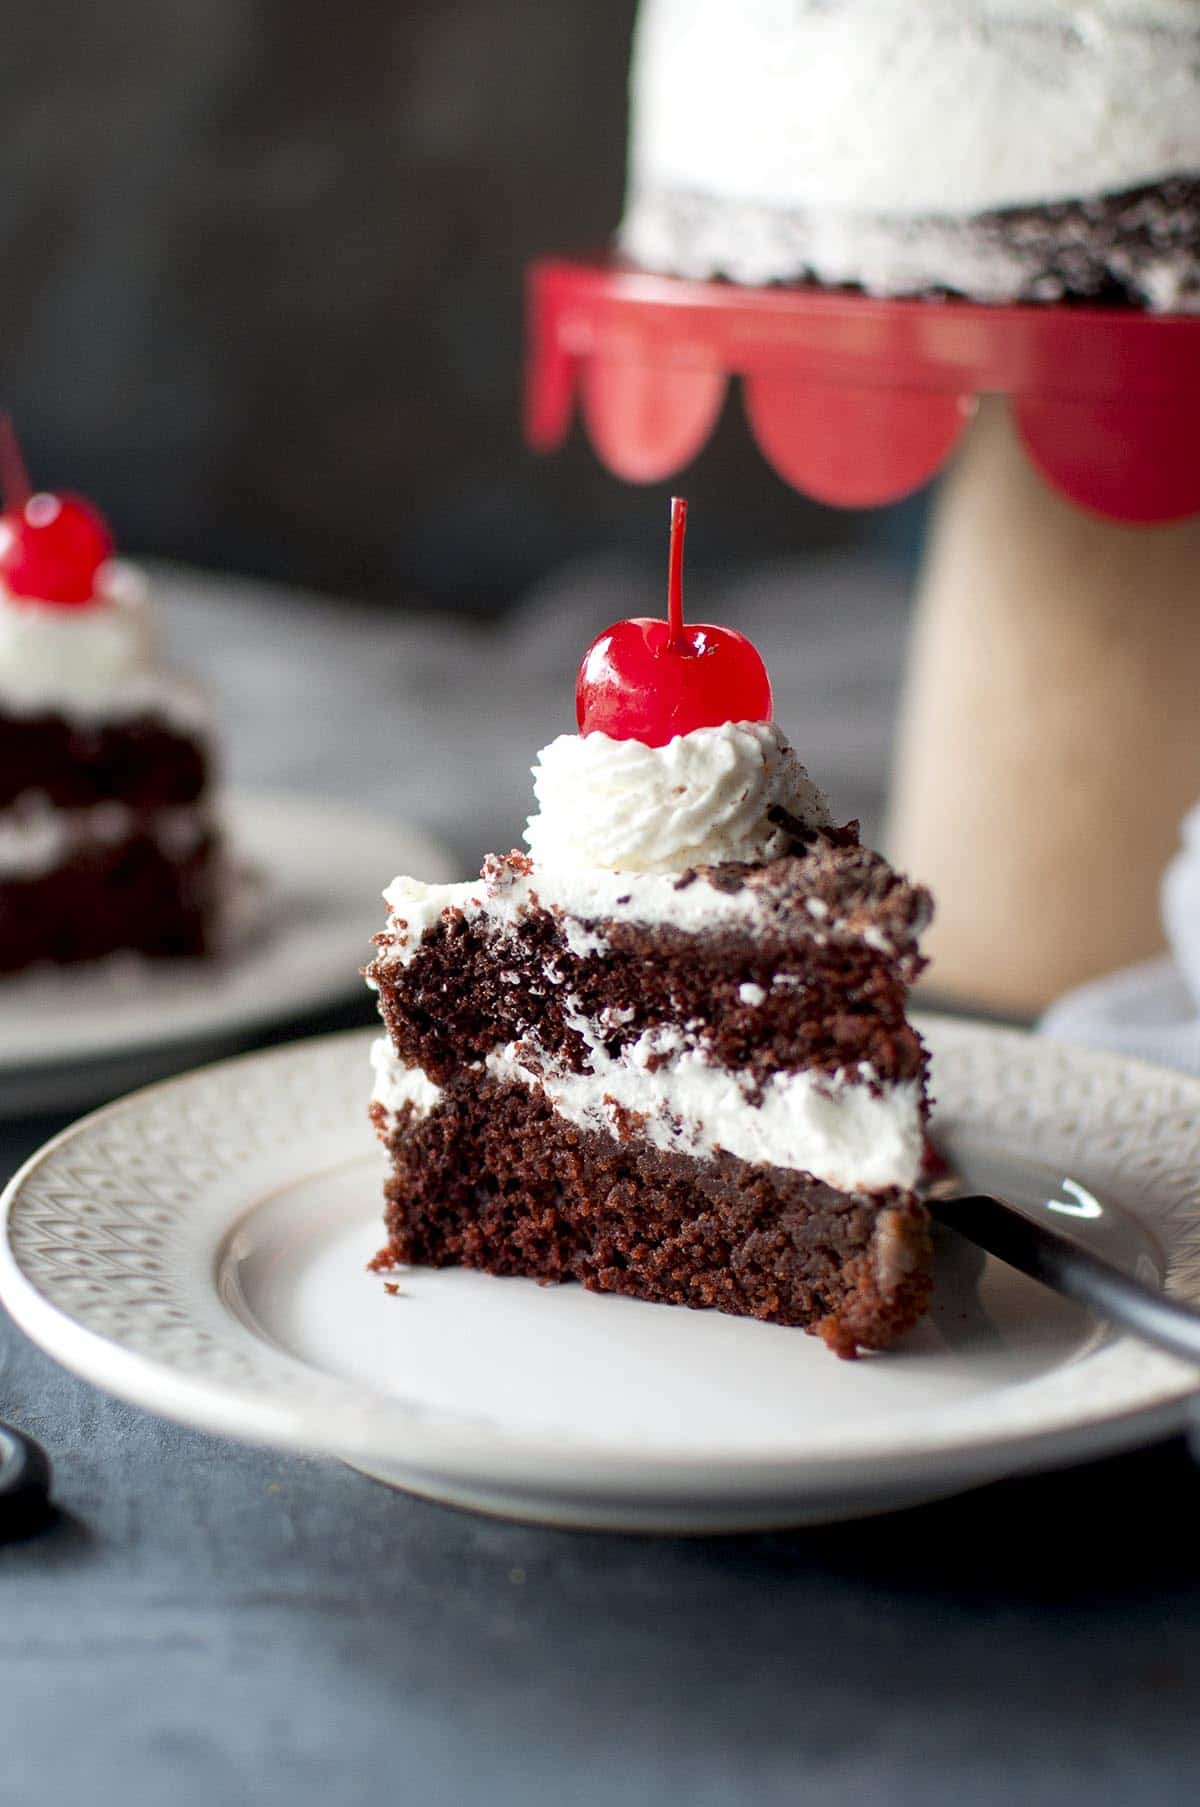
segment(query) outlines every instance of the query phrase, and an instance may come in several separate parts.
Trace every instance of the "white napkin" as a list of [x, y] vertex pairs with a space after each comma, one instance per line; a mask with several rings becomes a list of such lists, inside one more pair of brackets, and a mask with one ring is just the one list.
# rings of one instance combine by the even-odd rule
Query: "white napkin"
[[1200, 805], [1196, 805], [1185, 817], [1181, 829], [1181, 848], [1168, 867], [1164, 877], [1161, 896], [1163, 923], [1173, 955], [1194, 1002], [1200, 1008]]
[[1040, 1031], [1057, 1039], [1120, 1052], [1200, 1075], [1200, 807], [1195, 806], [1181, 824], [1182, 846], [1164, 874], [1161, 896], [1162, 916], [1171, 954], [1128, 968], [1069, 992], [1048, 1009], [1039, 1024]]

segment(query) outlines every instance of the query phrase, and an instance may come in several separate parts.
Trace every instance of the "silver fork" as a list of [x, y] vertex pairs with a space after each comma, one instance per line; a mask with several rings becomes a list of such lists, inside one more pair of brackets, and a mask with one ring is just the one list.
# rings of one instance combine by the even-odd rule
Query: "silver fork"
[[[953, 1174], [931, 1181], [921, 1192], [934, 1220], [1023, 1273], [1087, 1307], [1102, 1318], [1176, 1357], [1200, 1366], [1200, 1311], [1129, 1275], [1110, 1262], [992, 1194], [966, 1194]], [[1071, 1181], [1075, 1202], [1056, 1201], [1060, 1208], [1078, 1216], [1082, 1188]]]

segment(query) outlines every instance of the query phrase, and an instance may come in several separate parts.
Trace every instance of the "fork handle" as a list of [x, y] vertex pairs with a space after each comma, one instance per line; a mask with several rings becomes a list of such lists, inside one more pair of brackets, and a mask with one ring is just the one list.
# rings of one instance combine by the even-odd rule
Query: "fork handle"
[[929, 1202], [929, 1209], [936, 1220], [1002, 1261], [1090, 1309], [1099, 1316], [1175, 1356], [1200, 1366], [1200, 1312], [1141, 1282], [1056, 1231], [1029, 1218], [1001, 1200], [984, 1194]]

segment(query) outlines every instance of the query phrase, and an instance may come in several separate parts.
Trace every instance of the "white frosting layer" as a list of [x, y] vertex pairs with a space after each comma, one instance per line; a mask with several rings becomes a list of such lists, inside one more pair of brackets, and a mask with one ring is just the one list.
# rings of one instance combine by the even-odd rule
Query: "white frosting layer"
[[642, 0], [631, 75], [630, 214], [624, 242], [646, 263], [655, 260], [637, 240], [637, 196], [658, 191], [696, 193], [764, 207], [878, 215], [969, 214], [996, 208], [1118, 192], [1175, 173], [1200, 173], [1200, 9], [1195, 0], [738, 0]]
[[[870, 1191], [915, 1185], [922, 1152], [920, 1090], [915, 1081], [874, 1088], [867, 1072], [822, 1076], [807, 1072], [774, 1074], [757, 1098], [746, 1077], [706, 1063], [702, 1050], [676, 1045], [671, 1031], [646, 1034], [618, 1061], [595, 1047], [591, 1074], [576, 1074], [548, 1063], [527, 1044], [510, 1044], [487, 1055], [486, 1070], [494, 1079], [542, 1090], [560, 1115], [581, 1128], [617, 1137], [628, 1113], [637, 1113], [637, 1132], [658, 1149], [704, 1159], [721, 1150], [745, 1160], [808, 1173], [838, 1189]], [[374, 1100], [390, 1114], [409, 1104], [422, 1116], [436, 1107], [442, 1092], [420, 1070], [401, 1063], [383, 1038], [373, 1046]], [[668, 1058], [650, 1070], [647, 1063], [666, 1054]]]
[[67, 607], [16, 597], [0, 586], [0, 705], [11, 714], [55, 713], [87, 723], [153, 714], [188, 727], [203, 726], [209, 711], [198, 689], [160, 666], [149, 600], [141, 576], [126, 565], [114, 564], [102, 569], [99, 599], [90, 605]]
[[373, 1076], [372, 1103], [380, 1105], [388, 1114], [395, 1114], [406, 1106], [412, 1106], [419, 1116], [427, 1115], [440, 1101], [443, 1089], [428, 1078], [421, 1068], [405, 1065], [395, 1053], [386, 1037], [380, 1037], [373, 1042], [370, 1053]]
[[813, 828], [829, 824], [828, 805], [776, 725], [763, 722], [731, 722], [681, 735], [660, 748], [597, 733], [561, 736], [541, 751], [532, 772], [539, 813], [530, 818], [524, 838], [536, 860], [548, 871], [595, 869], [625, 873], [679, 873], [690, 866], [735, 861], [759, 862], [780, 856], [789, 842], [787, 832], [769, 819], [769, 811], [780, 807]]
[[650, 1073], [615, 1062], [601, 1064], [593, 1075], [535, 1071], [523, 1063], [519, 1047], [511, 1045], [488, 1056], [486, 1069], [496, 1078], [542, 1087], [558, 1113], [580, 1127], [618, 1135], [621, 1112], [641, 1112], [640, 1134], [659, 1149], [707, 1159], [719, 1149], [752, 1163], [765, 1163], [811, 1174], [840, 1190], [866, 1190], [913, 1186], [920, 1166], [921, 1132], [918, 1086], [912, 1082], [886, 1087], [879, 1095], [859, 1079], [840, 1074], [833, 1079], [806, 1072], [773, 1074], [759, 1102], [749, 1098], [740, 1075], [706, 1064], [698, 1053], [685, 1053]]
[[723, 893], [700, 881], [677, 890], [678, 874], [626, 874], [584, 869], [573, 872], [559, 868], [553, 871], [537, 869], [490, 895], [482, 879], [452, 884], [431, 884], [400, 876], [383, 892], [395, 929], [403, 922], [403, 940], [379, 954], [384, 963], [408, 964], [419, 950], [420, 941], [436, 927], [447, 911], [460, 911], [468, 919], [485, 914], [496, 929], [514, 928], [531, 908], [540, 906], [562, 912], [567, 943], [578, 956], [605, 951], [604, 938], [583, 925], [607, 920], [646, 924], [669, 924], [689, 932], [699, 932], [724, 924], [751, 926], [761, 914], [761, 902], [751, 890]]
[[[603, 955], [608, 945], [602, 932], [593, 925], [605, 922], [671, 926], [689, 934], [734, 925], [751, 934], [769, 921], [762, 894], [750, 885], [734, 891], [717, 890], [702, 877], [679, 888], [679, 875], [536, 868], [527, 874], [510, 876], [501, 888], [490, 891], [483, 878], [451, 884], [431, 884], [401, 875], [383, 892], [396, 942], [379, 950], [382, 964], [408, 965], [447, 912], [459, 912], [465, 920], [486, 916], [495, 932], [514, 931], [531, 908], [547, 908], [560, 916], [566, 944], [576, 956]], [[816, 942], [847, 932], [858, 935], [875, 950], [890, 955], [898, 951], [875, 924], [864, 925], [832, 915], [821, 899], [809, 898], [805, 906]]]
[[159, 848], [171, 859], [185, 859], [211, 827], [211, 814], [204, 805], [176, 806], [157, 810], [149, 820], [115, 800], [77, 809], [60, 809], [39, 795], [23, 796], [16, 806], [0, 811], [0, 879], [29, 879], [44, 875], [87, 846], [112, 846], [127, 838], [136, 829], [150, 832]]

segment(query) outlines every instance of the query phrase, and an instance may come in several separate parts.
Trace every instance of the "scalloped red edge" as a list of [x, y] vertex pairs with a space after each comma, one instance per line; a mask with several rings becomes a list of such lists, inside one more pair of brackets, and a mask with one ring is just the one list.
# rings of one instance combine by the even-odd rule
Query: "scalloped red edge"
[[578, 402], [597, 456], [621, 479], [643, 483], [666, 481], [691, 461], [706, 444], [733, 378], [740, 378], [750, 430], [770, 466], [795, 489], [836, 507], [869, 507], [897, 500], [924, 485], [950, 456], [982, 393], [1008, 394], [1031, 461], [1058, 490], [1083, 509], [1129, 523], [1165, 522], [1200, 512], [1200, 317], [1079, 308], [982, 306], [966, 302], [894, 301], [810, 289], [748, 289], [651, 275], [612, 263], [551, 259], [530, 270], [525, 415], [526, 436], [537, 451], [550, 452], [566, 438]]

